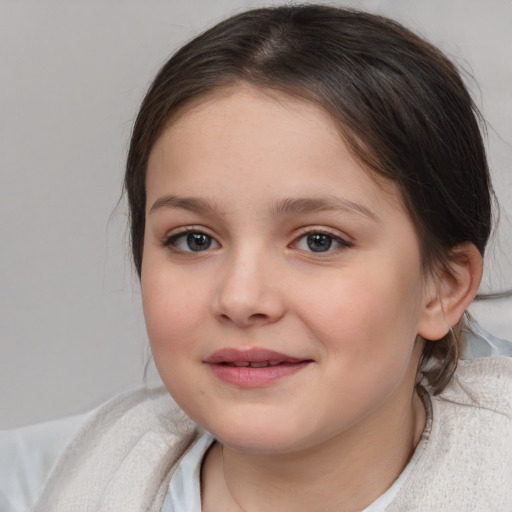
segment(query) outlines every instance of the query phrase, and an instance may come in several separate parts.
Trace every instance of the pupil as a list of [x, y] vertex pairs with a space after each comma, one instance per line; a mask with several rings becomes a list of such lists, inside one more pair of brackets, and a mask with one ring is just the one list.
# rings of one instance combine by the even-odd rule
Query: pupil
[[187, 244], [190, 250], [195, 251], [200, 251], [205, 250], [209, 248], [211, 244], [211, 239], [209, 236], [202, 233], [189, 233], [187, 236]]
[[314, 252], [324, 252], [330, 249], [332, 242], [332, 237], [325, 234], [318, 233], [314, 234], [308, 235], [307, 239], [307, 243], [310, 250]]

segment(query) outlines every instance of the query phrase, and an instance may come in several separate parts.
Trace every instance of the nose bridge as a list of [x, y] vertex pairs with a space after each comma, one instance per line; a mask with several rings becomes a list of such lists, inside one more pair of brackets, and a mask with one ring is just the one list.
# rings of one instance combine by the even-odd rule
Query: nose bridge
[[231, 321], [240, 325], [249, 325], [256, 323], [274, 322], [280, 318], [284, 311], [284, 307], [275, 270], [276, 263], [271, 250], [262, 243], [256, 240], [248, 240], [245, 244], [234, 245], [229, 256], [224, 262], [222, 272], [219, 273], [219, 282], [216, 301], [216, 314], [222, 319]]

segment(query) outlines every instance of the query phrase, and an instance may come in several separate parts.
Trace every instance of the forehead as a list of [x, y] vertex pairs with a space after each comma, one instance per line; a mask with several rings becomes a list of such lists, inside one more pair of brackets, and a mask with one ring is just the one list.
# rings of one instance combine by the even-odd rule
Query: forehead
[[266, 183], [269, 189], [282, 186], [284, 180], [289, 189], [295, 183], [298, 193], [301, 186], [313, 191], [316, 187], [334, 185], [340, 189], [349, 182], [353, 192], [357, 190], [371, 202], [377, 196], [399, 210], [403, 210], [400, 193], [394, 184], [367, 168], [353, 153], [345, 142], [338, 124], [326, 111], [310, 101], [272, 90], [261, 90], [244, 84], [221, 88], [188, 103], [175, 114], [154, 146], [150, 155], [147, 177], [147, 196], [154, 195], [164, 181], [178, 188], [186, 184], [204, 188], [213, 185], [249, 182], [255, 178]]

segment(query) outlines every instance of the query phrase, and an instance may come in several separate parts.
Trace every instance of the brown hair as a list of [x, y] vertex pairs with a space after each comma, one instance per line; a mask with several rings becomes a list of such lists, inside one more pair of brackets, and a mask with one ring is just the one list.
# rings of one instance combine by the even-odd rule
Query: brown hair
[[[137, 272], [141, 271], [146, 206], [145, 183], [147, 162], [154, 144], [173, 116], [192, 100], [232, 83], [245, 82], [259, 88], [282, 91], [318, 105], [330, 114], [350, 148], [373, 172], [396, 183], [416, 228], [422, 249], [423, 267], [427, 273], [448, 268], [454, 249], [463, 242], [472, 242], [483, 255], [491, 229], [492, 192], [484, 147], [478, 122], [479, 114], [454, 65], [436, 48], [392, 20], [366, 13], [320, 5], [296, 5], [251, 10], [231, 17], [198, 36], [175, 53], [159, 72], [144, 99], [134, 126], [127, 162], [125, 185], [130, 207], [132, 252]], [[450, 334], [436, 343], [425, 343], [421, 366], [435, 393], [447, 384], [457, 365], [459, 346], [458, 339]]]

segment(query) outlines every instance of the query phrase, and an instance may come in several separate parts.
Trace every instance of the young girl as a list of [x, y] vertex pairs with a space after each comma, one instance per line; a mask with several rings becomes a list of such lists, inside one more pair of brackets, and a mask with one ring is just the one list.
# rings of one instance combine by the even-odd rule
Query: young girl
[[[251, 10], [224, 21], [184, 46], [166, 63], [147, 92], [133, 130], [125, 180], [131, 215], [131, 235], [134, 263], [141, 279], [144, 310], [153, 356], [165, 387], [123, 394], [95, 411], [62, 455], [33, 510], [38, 511], [284, 512], [289, 511], [512, 511], [512, 361], [502, 356], [459, 361], [461, 350], [467, 350], [469, 322], [464, 312], [476, 295], [482, 273], [482, 259], [491, 228], [492, 191], [476, 110], [454, 66], [437, 50], [390, 19], [331, 7], [308, 5]], [[171, 396], [190, 419], [173, 406]]]

